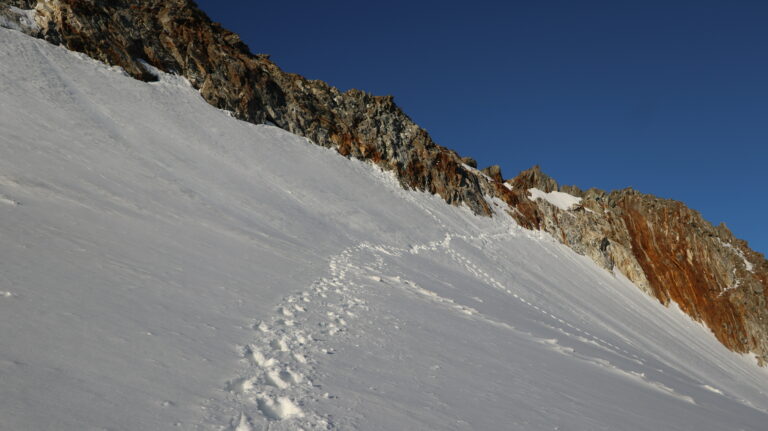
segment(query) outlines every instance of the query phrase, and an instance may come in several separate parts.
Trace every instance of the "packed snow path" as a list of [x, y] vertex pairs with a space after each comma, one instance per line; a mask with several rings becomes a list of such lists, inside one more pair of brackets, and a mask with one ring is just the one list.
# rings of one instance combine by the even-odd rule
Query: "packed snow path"
[[[346, 250], [330, 259], [329, 277], [318, 280], [308, 289], [289, 296], [277, 306], [269, 321], [256, 321], [253, 326], [257, 333], [253, 343], [242, 348], [244, 366], [238, 376], [226, 385], [237, 407], [231, 423], [235, 430], [251, 429], [255, 426], [266, 429], [271, 421], [287, 421], [273, 424], [271, 429], [350, 429], [367, 428], [364, 416], [353, 411], [337, 416], [317, 414], [328, 409], [316, 406], [338, 397], [326, 391], [322, 381], [325, 376], [316, 366], [317, 360], [353, 344], [356, 350], [376, 349], [368, 344], [372, 335], [379, 345], [386, 332], [366, 316], [388, 314], [368, 304], [379, 302], [371, 299], [378, 291], [395, 289], [411, 299], [428, 302], [457, 317], [506, 331], [506, 336], [524, 338], [559, 354], [614, 374], [657, 393], [662, 402], [665, 397], [695, 405], [697, 401], [689, 393], [709, 399], [712, 392], [722, 395], [720, 390], [690, 378], [666, 376], [658, 361], [645, 359], [616, 344], [623, 344], [636, 351], [625, 339], [612, 343], [558, 317], [543, 306], [536, 305], [509, 289], [452, 247], [452, 243], [460, 242], [479, 251], [507, 237], [525, 233], [510, 227], [511, 231], [488, 236], [482, 234], [476, 239], [447, 235], [443, 240], [401, 249], [364, 243]], [[414, 256], [425, 254], [437, 255], [454, 261], [488, 287], [498, 289], [520, 302], [514, 312], [528, 311], [530, 320], [522, 330], [483, 314], [477, 309], [441, 295], [405, 278], [395, 267]], [[382, 320], [399, 332], [407, 321], [389, 316]], [[522, 427], [531, 426], [530, 422], [523, 420], [515, 425]], [[665, 385], [665, 381], [681, 386], [681, 390]], [[483, 304], [481, 298], [473, 297], [471, 302]], [[438, 363], [429, 368], [435, 371], [442, 369]]]
[[768, 376], [749, 359], [726, 351], [705, 329], [675, 309], [665, 309], [619, 275], [610, 274], [542, 234], [521, 229], [501, 212], [494, 219], [480, 218], [426, 194], [404, 191], [390, 175], [272, 127], [247, 125], [207, 105], [183, 80], [165, 75], [153, 85], [134, 81], [118, 70], [9, 30], [0, 29], [0, 275], [0, 430], [293, 430], [297, 429], [616, 430], [763, 430], [768, 420]]

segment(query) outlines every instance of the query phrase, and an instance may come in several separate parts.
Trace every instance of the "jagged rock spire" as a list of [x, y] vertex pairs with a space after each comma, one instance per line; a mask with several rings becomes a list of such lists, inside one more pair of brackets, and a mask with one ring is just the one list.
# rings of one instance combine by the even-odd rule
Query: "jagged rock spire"
[[542, 172], [539, 165], [536, 165], [529, 169], [522, 171], [513, 179], [509, 180], [509, 182], [513, 187], [522, 189], [536, 188], [546, 192], [558, 191], [558, 183], [553, 178]]

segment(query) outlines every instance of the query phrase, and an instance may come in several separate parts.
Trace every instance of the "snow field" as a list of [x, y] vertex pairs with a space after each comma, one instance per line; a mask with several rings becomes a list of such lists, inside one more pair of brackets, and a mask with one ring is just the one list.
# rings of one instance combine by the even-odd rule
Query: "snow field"
[[390, 429], [511, 430], [762, 430], [768, 422], [768, 375], [750, 359], [728, 352], [700, 325], [673, 308], [664, 308], [618, 274], [610, 274], [541, 233], [523, 230], [507, 217], [480, 218], [426, 194], [402, 190], [390, 174], [316, 146], [274, 127], [247, 125], [207, 105], [181, 78], [165, 75], [153, 85], [134, 81], [116, 69], [9, 30], [0, 29], [0, 59], [0, 89], [0, 335], [0, 430], [133, 430], [137, 429], [244, 430]]

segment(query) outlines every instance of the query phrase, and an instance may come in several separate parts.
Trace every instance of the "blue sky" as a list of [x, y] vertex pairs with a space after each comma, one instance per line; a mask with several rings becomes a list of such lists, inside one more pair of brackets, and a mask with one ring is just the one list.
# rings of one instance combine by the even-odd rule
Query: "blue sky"
[[496, 2], [407, 1], [367, 2], [358, 1], [228, 2], [206, 0], [197, 2], [215, 21], [240, 34], [254, 53], [268, 53], [284, 70], [323, 80], [342, 89], [359, 88], [378, 95], [393, 94], [397, 103], [440, 144], [477, 159], [480, 165], [500, 164], [506, 178], [537, 163], [562, 184], [611, 189], [628, 187], [685, 202], [715, 224], [722, 221], [760, 252], [768, 253], [768, 232], [765, 228], [768, 148], [768, 1], [553, 1], [543, 0]]

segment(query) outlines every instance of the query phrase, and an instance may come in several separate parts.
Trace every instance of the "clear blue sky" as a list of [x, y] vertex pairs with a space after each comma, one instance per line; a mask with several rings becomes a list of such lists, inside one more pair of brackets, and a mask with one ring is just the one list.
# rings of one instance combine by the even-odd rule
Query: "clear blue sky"
[[562, 184], [611, 189], [628, 187], [685, 202], [715, 224], [722, 221], [760, 252], [768, 253], [768, 230], [765, 226], [768, 198], [768, 1], [547, 1], [359, 1], [226, 2], [206, 0], [197, 2], [215, 21], [240, 34], [254, 53], [268, 53], [284, 70], [323, 80], [342, 89], [358, 88], [380, 95], [393, 94], [397, 103], [440, 144], [477, 159], [481, 166], [500, 164], [506, 178], [537, 163]]

